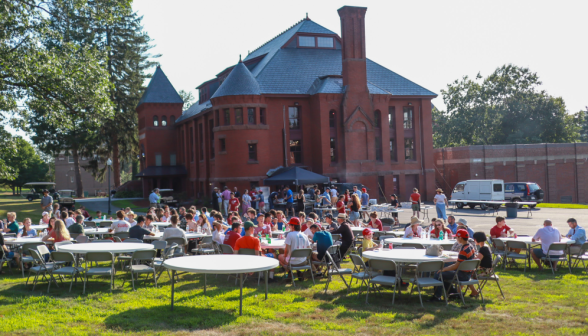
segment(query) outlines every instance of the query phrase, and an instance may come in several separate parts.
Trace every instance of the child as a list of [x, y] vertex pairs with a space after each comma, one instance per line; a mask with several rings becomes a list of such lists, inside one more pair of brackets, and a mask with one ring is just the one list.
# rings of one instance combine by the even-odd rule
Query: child
[[96, 211], [96, 215], [95, 219], [102, 219], [102, 215], [101, 211]]
[[[362, 245], [362, 252], [373, 250], [376, 246], [372, 239], [373, 237], [373, 233], [371, 229], [367, 228], [365, 228], [362, 232], [363, 236]], [[369, 262], [367, 258], [363, 258], [363, 259], [367, 266]]]
[[[483, 276], [489, 276], [493, 274], [492, 265], [492, 255], [490, 249], [485, 245], [487, 238], [485, 232], [475, 232], [473, 236], [475, 243], [479, 248], [476, 258], [481, 260], [479, 268], [477, 274]], [[471, 284], [469, 287], [472, 293], [470, 296], [473, 297], [477, 297], [479, 294], [475, 287]]]

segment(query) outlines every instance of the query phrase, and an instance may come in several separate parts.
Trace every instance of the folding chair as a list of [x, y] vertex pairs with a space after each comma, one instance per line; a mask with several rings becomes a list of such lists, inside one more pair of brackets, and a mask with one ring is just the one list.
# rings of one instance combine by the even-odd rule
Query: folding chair
[[588, 250], [588, 242], [585, 242], [581, 247], [580, 251], [576, 254], [571, 254], [570, 252], [570, 258], [575, 260], [575, 261], [572, 266], [572, 268], [574, 268], [578, 266], [580, 262], [581, 261], [586, 272], [588, 273], [588, 268], [585, 262], [586, 261], [588, 261], [588, 255], [585, 254]]
[[[215, 250], [212, 244], [213, 244], [212, 236], [206, 236], [204, 237], [203, 237], [198, 245], [198, 247], [191, 250], [191, 252], [201, 254], [206, 254], [204, 255], [211, 254], [215, 254]], [[210, 247], [204, 247], [205, 244]]]
[[74, 243], [70, 241], [61, 241], [63, 242], [58, 242], [54, 243], [54, 247], [56, 251], [59, 251], [59, 248], [62, 246], [67, 245], [71, 245]]
[[80, 235], [75, 239], [77, 243], [87, 243], [89, 240], [88, 236], [82, 235]]
[[219, 244], [219, 246], [221, 254], [234, 254], [234, 250], [233, 249], [230, 245], [224, 244]]
[[73, 239], [75, 239], [79, 236], [83, 234], [80, 233], [70, 233], [70, 237]]
[[112, 238], [114, 242], [118, 242], [119, 243], [123, 241], [117, 236], [113, 236]]
[[[491, 239], [491, 242], [494, 244], [490, 246], [492, 247], [493, 246], [492, 250], [492, 254], [495, 256], [500, 256], [503, 258], [502, 261], [504, 263], [506, 262], [506, 258], [507, 252], [505, 242], [500, 239]], [[503, 263], [503, 268], [505, 268], [505, 266]]]
[[[2, 256], [0, 259], [0, 271], [2, 271], [4, 263], [6, 263], [8, 267], [10, 274], [12, 274], [11, 261], [7, 256], [7, 252], [4, 251], [0, 251], [1, 254], [2, 252]], [[1, 250], [1, 246], [0, 248]]]
[[111, 227], [112, 223], [112, 221], [103, 221], [98, 223], [99, 227], [103, 228], [107, 228]]
[[[156, 250], [152, 250], [136, 251], [132, 253], [130, 265], [126, 266], [125, 268], [131, 276], [133, 290], [135, 290], [134, 281], [134, 274], [137, 274], [137, 280], [139, 280], [139, 275], [146, 273], [147, 275], [145, 282], [148, 278], [149, 274], [153, 274], [154, 284], [157, 289], [157, 282], [156, 271], [154, 261], [156, 254]], [[135, 261], [139, 262], [144, 261], [148, 261], [150, 265], [147, 265], [139, 263], [135, 265], [134, 263]], [[123, 280], [123, 285], [124, 287], [125, 280]]]
[[[33, 260], [34, 266], [29, 269], [29, 276], [25, 284], [26, 286], [30, 277], [31, 272], [35, 272], [35, 278], [34, 278], [32, 291], [34, 291], [38, 278], [39, 274], [43, 272], [43, 278], [45, 279], [48, 272], [56, 266], [53, 264], [45, 264], [44, 259], [38, 251], [34, 249], [29, 249], [29, 253]], [[48, 280], [49, 282], [53, 279], [54, 282], [55, 280], [50, 276]], [[56, 284], [57, 286], [57, 281]]]
[[126, 239], [129, 238], [129, 232], [118, 232], [113, 234], [113, 238], [116, 237], [120, 238], [121, 242], [122, 241]]
[[336, 242], [341, 240], [341, 234], [332, 234], [333, 243], [334, 242]]
[[[22, 272], [22, 276], [24, 279], [24, 264], [27, 263], [33, 263], [34, 261], [33, 257], [32, 256], [28, 256], [24, 255], [30, 253], [28, 251], [32, 249], [37, 250], [37, 246], [41, 245], [45, 245], [45, 243], [43, 242], [36, 242], [32, 243], [27, 243], [23, 244], [20, 250], [21, 251], [20, 262], [20, 267]], [[30, 273], [29, 276], [30, 278]], [[28, 278], [27, 281], [28, 283]]]
[[[114, 278], [115, 270], [114, 266], [115, 262], [113, 253], [109, 252], [87, 252], [85, 259], [85, 270], [84, 285], [83, 294], [85, 294], [85, 290], [88, 276], [94, 276], [103, 275], [110, 276], [110, 289], [111, 293], [114, 283]], [[110, 267], [89, 267], [89, 262], [110, 262]]]
[[[154, 258], [154, 268], [159, 271], [158, 276], [157, 274], [157, 279], [159, 279], [164, 270], [166, 270], [171, 281], [175, 281], [172, 278], [171, 274], [167, 268], [163, 266], [163, 263], [168, 259], [173, 258], [173, 257], [175, 253], [175, 249], [179, 246], [175, 243], [170, 246], [164, 248], [162, 254], [162, 258]], [[167, 244], [164, 240], [162, 242]], [[178, 274], [176, 271], [176, 274], [179, 278]]]
[[332, 274], [335, 273], [339, 275], [343, 281], [347, 288], [347, 294], [349, 291], [351, 283], [348, 284], [343, 275], [347, 274], [351, 275], [353, 274], [353, 270], [346, 268], [339, 268], [333, 259], [331, 255], [328, 250], [327, 250], [323, 259], [325, 261], [327, 269], [327, 282], [325, 286], [325, 294], [327, 293], [328, 287], [332, 279]]
[[[374, 285], [382, 285], [393, 286], [393, 297], [392, 304], [394, 304], [395, 297], [396, 291], [397, 286], [400, 281], [398, 276], [399, 272], [397, 266], [395, 262], [391, 260], [386, 260], [370, 259], [369, 264], [370, 269], [374, 276], [370, 278], [367, 287], [366, 304], [369, 304], [368, 299], [371, 285], [374, 289], [380, 292], [378, 288]], [[378, 274], [373, 274], [380, 271], [396, 271], [396, 276], [390, 276]]]
[[460, 281], [458, 277], [459, 271], [470, 271], [474, 273], [479, 266], [480, 260], [475, 258], [474, 260], [470, 260], [462, 261], [459, 265], [452, 280], [452, 284], [456, 284], [458, 291], [463, 303], [465, 304], [464, 294], [461, 289], [462, 286], [478, 285], [478, 292], [479, 292], [483, 303], [484, 301], [483, 295], [480, 289], [480, 284], [479, 280], [474, 278], [470, 278], [470, 280], [466, 281]]
[[[260, 256], [259, 252], [252, 249], [249, 249], [243, 248], [238, 250], [238, 254], [245, 255]], [[258, 272], [258, 286], [259, 286], [262, 272]], [[245, 281], [247, 277], [245, 277], [243, 281]]]
[[414, 278], [409, 279], [409, 283], [412, 283], [410, 294], [412, 294], [416, 285], [419, 295], [420, 302], [422, 307], [424, 307], [422, 299], [421, 288], [424, 287], [433, 287], [442, 286], [443, 290], [443, 294], [447, 305], [448, 304], [446, 291], [445, 290], [442, 276], [441, 272], [439, 281], [431, 277], [424, 277], [422, 273], [427, 272], [433, 273], [442, 270], [444, 267], [444, 261], [430, 261], [428, 262], [422, 262], [417, 265], [415, 276]]
[[503, 297], [504, 300], [505, 298], [504, 294], [499, 283], [499, 277], [495, 272], [496, 267], [498, 267], [498, 266], [501, 261], [502, 257], [499, 255], [497, 255], [493, 262], [492, 267], [492, 268], [487, 275], [476, 274], [476, 277], [480, 283], [479, 290], [482, 291], [489, 280], [490, 281], [495, 281]]
[[[71, 292], [72, 286], [75, 280], [77, 284], [77, 277], [82, 275], [80, 274], [84, 272], [84, 267], [71, 266], [67, 266], [56, 269], [52, 268], [50, 271], [50, 274], [53, 278], [53, 275], [66, 275], [71, 277], [69, 292]], [[56, 251], [51, 253], [51, 258], [56, 262], [71, 263], [72, 266], [76, 264], [75, 258], [73, 254], [69, 252], [60, 252]], [[47, 293], [49, 293], [51, 283], [50, 281], [48, 288]]]
[[123, 240], [125, 241], [123, 242], [128, 243], [143, 243], [143, 241], [139, 239], [135, 238], [128, 238]]
[[46, 260], [48, 260], [44, 263], [48, 265], [53, 264], [55, 264], [55, 267], [59, 267], [66, 263], [64, 262], [57, 262], [52, 260], [51, 258], [51, 254], [49, 250], [46, 245], [37, 245], [37, 250], [41, 256], [42, 257]]
[[[555, 270], [558, 262], [563, 262], [568, 263], [569, 272], [572, 273], [571, 266], [567, 256], [568, 244], [564, 243], [552, 243], [549, 247], [548, 252], [546, 256], [541, 258], [541, 260], [548, 262], [551, 268], [553, 274], [555, 274]], [[552, 252], [556, 252], [553, 255]], [[556, 266], [554, 268], [554, 262]]]
[[364, 284], [367, 286], [366, 280], [368, 280], [371, 278], [372, 274], [367, 268], [363, 260], [360, 256], [353, 254], [349, 254], [350, 258], [354, 266], [353, 272], [351, 276], [352, 276], [352, 280], [355, 279], [357, 284], [361, 279], [360, 289], [359, 290], [358, 296], [362, 296], [361, 295], [362, 288]]
[[90, 228], [94, 228], [96, 227], [96, 223], [93, 221], [85, 221], [84, 224], [85, 227]]
[[453, 247], [454, 244], [440, 244], [440, 245], [443, 249], [445, 251], [451, 251]]
[[[506, 241], [506, 253], [505, 258], [509, 259], [517, 260], [515, 259], [520, 259], [524, 260], [524, 273], [526, 272], [527, 260], [529, 260], [529, 254], [527, 245], [525, 242], [517, 241]], [[526, 252], [522, 254], [511, 251], [513, 249], [520, 249]], [[504, 268], [505, 270], [507, 262], [503, 262]]]
[[[288, 268], [291, 276], [292, 276], [292, 285], [295, 286], [293, 272], [294, 270], [298, 271], [305, 270], [309, 270], [314, 284], [316, 284], [314, 278], [314, 274], [311, 261], [312, 249], [296, 249], [291, 252], [290, 257], [288, 264]], [[291, 262], [293, 258], [306, 258], [305, 261], [299, 264], [294, 265], [293, 266]]]
[[425, 249], [425, 248], [422, 244], [418, 243], [404, 243], [403, 242], [402, 247], [414, 247], [416, 249]]
[[164, 240], [166, 241], [168, 246], [170, 246], [175, 243], [176, 244], [181, 247], [181, 249], [177, 248], [175, 250], [174, 258], [175, 257], [185, 256], [184, 248], [187, 244], [187, 240], [185, 238], [177, 237], [171, 237]]

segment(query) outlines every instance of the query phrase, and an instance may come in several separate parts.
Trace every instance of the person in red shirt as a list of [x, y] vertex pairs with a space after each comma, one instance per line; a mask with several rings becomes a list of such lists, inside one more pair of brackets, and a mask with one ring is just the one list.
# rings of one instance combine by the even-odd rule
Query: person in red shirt
[[241, 238], [240, 232], [241, 230], [241, 223], [237, 221], [234, 221], [232, 225], [232, 229], [225, 235], [224, 244], [229, 245], [234, 249], [235, 248], [235, 244], [238, 239]]
[[229, 207], [229, 211], [233, 211], [238, 212], [238, 211], [240, 204], [239, 200], [236, 196], [235, 198], [235, 194], [233, 192], [230, 194]]
[[345, 214], [345, 208], [344, 197], [342, 196], [343, 197], [339, 197], [336, 203], [336, 206], [338, 213], [342, 213]]
[[419, 218], [420, 212], [420, 206], [421, 196], [418, 192], [418, 188], [413, 188], [413, 192], [410, 196], [412, 209], [413, 211], [413, 215], [411, 216], [417, 216], [415, 217]]
[[497, 218], [496, 216], [496, 223], [497, 223], [490, 231], [491, 238], [495, 238], [506, 237], [508, 236], [508, 233], [514, 234], [514, 232], [510, 227], [506, 225], [505, 218], [503, 217], [498, 216]]
[[252, 222], [246, 221], [244, 224], [245, 232], [245, 236], [241, 237], [237, 239], [234, 245], [234, 253], [237, 254], [240, 249], [251, 249], [255, 251], [257, 255], [261, 255], [261, 246], [260, 242], [258, 238], [253, 236], [254, 232], [255, 226]]
[[370, 221], [367, 225], [367, 227], [371, 227], [372, 229], [376, 229], [380, 231], [383, 231], [383, 226], [381, 220], [377, 218], [378, 216], [376, 212], [375, 211], [371, 213], [370, 214]]

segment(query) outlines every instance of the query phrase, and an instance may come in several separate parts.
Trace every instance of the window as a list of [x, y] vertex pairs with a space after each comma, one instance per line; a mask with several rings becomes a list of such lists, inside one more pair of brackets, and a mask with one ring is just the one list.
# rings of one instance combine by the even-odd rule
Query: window
[[374, 127], [379, 128], [381, 127], [381, 114], [379, 110], [376, 110], [374, 113]]
[[505, 187], [505, 192], [508, 192], [513, 193], [515, 188], [514, 184], [506, 184]]
[[301, 146], [301, 140], [290, 140], [290, 162], [291, 164], [295, 164], [302, 163]]
[[249, 157], [249, 161], [257, 161], [257, 144], [249, 144], [248, 147]]
[[290, 107], [288, 108], [289, 116], [289, 128], [292, 129], [298, 129], [300, 128], [299, 121], [299, 111], [298, 107]]
[[313, 36], [299, 36], [299, 46], [304, 47], [315, 47], [315, 37]]
[[396, 143], [395, 139], [390, 139], [389, 143], [390, 147], [390, 160], [393, 161], [397, 161], [396, 150]]
[[68, 156], [68, 163], [74, 163], [74, 157], [72, 156]]
[[259, 117], [260, 124], [266, 125], [266, 109], [264, 108], [260, 108]]
[[336, 142], [335, 138], [330, 138], [330, 152], [331, 162], [336, 162]]
[[225, 138], [221, 138], [223, 139], [219, 139], [219, 144], [220, 150], [221, 152], [225, 152], [226, 150], [226, 143]]
[[414, 147], [414, 139], [410, 138], [405, 138], [404, 143], [405, 141], [405, 160], [415, 160]]
[[250, 108], [247, 109], [248, 123], [248, 124], [255, 125], [256, 123], [255, 108], [250, 107]]
[[161, 119], [161, 125], [162, 127], [166, 127], [167, 125], [167, 118], [166, 116], [162, 116]]
[[375, 138], [375, 142], [376, 160], [378, 161], [382, 161], [382, 144], [380, 136]]
[[215, 158], [214, 136], [213, 127], [214, 129], [214, 122], [211, 118], [211, 120], [209, 120], [209, 134], [210, 158], [213, 159]]
[[329, 113], [329, 127], [334, 128], [336, 127], [336, 112], [333, 110], [332, 109]]
[[243, 112], [242, 108], [235, 108], [235, 124], [238, 125], [242, 125], [243, 123]]
[[73, 183], [74, 183], [74, 178], [72, 175], [70, 178], [70, 182]]
[[502, 192], [502, 184], [493, 184], [493, 191], [496, 192]]
[[389, 128], [395, 128], [395, 107], [391, 106], [392, 107], [389, 107], [388, 119], [389, 121]]
[[204, 160], [204, 150], [203, 131], [203, 126], [200, 122], [198, 130], [199, 134], [199, 141], [200, 157], [199, 155], [200, 160]]
[[230, 109], [224, 109], [224, 125], [230, 125]]
[[171, 115], [173, 116], [170, 116], [170, 125], [174, 125], [175, 123], [175, 116]]
[[413, 127], [413, 108], [411, 107], [404, 107], [403, 112], [404, 110], [404, 129], [412, 129]]
[[174, 153], [170, 153], [170, 166], [175, 166], [177, 164], [176, 159], [176, 154]]
[[159, 121], [157, 116], [154, 116], [153, 119], [153, 125], [154, 127], [158, 127], [159, 125]]
[[194, 140], [193, 127], [190, 127], [190, 138], [189, 147], [191, 162], [194, 162]]
[[155, 154], [156, 163], [155, 161], [156, 166], [162, 166], [162, 155], [160, 154]]
[[333, 48], [334, 44], [334, 41], [332, 37], [317, 37], [318, 47], [321, 48]]
[[215, 112], [215, 124], [216, 126], [220, 126], [219, 112], [217, 109]]
[[453, 192], [454, 193], [459, 192], [463, 192], [464, 190], [465, 184], [457, 184], [454, 189]]

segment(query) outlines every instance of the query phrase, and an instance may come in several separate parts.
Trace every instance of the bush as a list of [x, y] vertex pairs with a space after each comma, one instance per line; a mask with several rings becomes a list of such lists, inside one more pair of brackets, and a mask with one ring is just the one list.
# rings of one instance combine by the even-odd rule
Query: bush
[[138, 191], [124, 190], [122, 191], [117, 191], [115, 195], [114, 194], [114, 198], [138, 198], [142, 197], [142, 192]]

